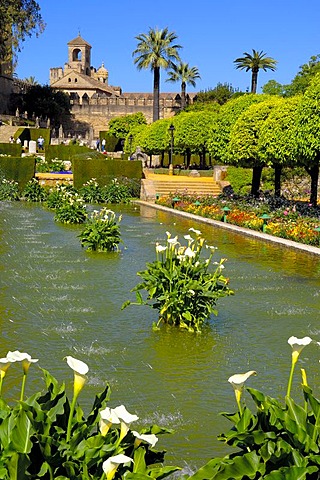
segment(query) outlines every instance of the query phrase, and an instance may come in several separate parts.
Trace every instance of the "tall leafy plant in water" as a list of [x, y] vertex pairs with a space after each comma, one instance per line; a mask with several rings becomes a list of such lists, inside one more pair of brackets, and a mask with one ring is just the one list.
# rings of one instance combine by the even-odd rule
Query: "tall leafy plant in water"
[[246, 388], [253, 400], [257, 412], [253, 413], [243, 401], [244, 383], [257, 372], [252, 371], [231, 376], [229, 380], [234, 389], [238, 409], [236, 413], [225, 413], [221, 414], [233, 423], [232, 429], [225, 434], [220, 435], [219, 439], [238, 450], [222, 458], [214, 458], [192, 475], [188, 480], [231, 479], [256, 479], [279, 480], [318, 479], [320, 468], [320, 400], [316, 398], [308, 384], [305, 370], [301, 368], [302, 378], [301, 388], [303, 393], [303, 400], [301, 406], [291, 397], [291, 387], [296, 365], [303, 348], [313, 342], [309, 336], [299, 339], [295, 337], [290, 337], [288, 342], [292, 349], [292, 358], [288, 384], [284, 401], [272, 398], [253, 388]]
[[[200, 231], [190, 228], [190, 234], [183, 236], [188, 243], [186, 247], [181, 245], [177, 237], [172, 238], [168, 231], [166, 245], [156, 244], [156, 261], [147, 264], [146, 270], [137, 273], [144, 280], [132, 289], [136, 292], [137, 302], [134, 304], [147, 305], [159, 311], [159, 320], [153, 327], [157, 329], [161, 323], [180, 327], [191, 332], [200, 332], [203, 325], [212, 313], [217, 314], [216, 305], [218, 299], [234, 293], [228, 288], [228, 279], [223, 276], [222, 272], [224, 268], [224, 258], [217, 262], [213, 262], [213, 258], [216, 248], [206, 244]], [[206, 259], [201, 256], [204, 246], [208, 250], [209, 254]], [[141, 293], [144, 289], [149, 295], [144, 300]], [[123, 308], [135, 302], [127, 301], [123, 304]]]
[[116, 214], [111, 210], [104, 208], [99, 211], [95, 209], [91, 214], [83, 230], [79, 236], [81, 240], [81, 245], [87, 248], [88, 251], [94, 251], [103, 252], [119, 250], [119, 243], [122, 242], [120, 229], [119, 225], [123, 216], [119, 215], [116, 219]]
[[[26, 383], [29, 367], [38, 360], [25, 353], [15, 351], [0, 359], [0, 479], [11, 480], [106, 480], [119, 479], [142, 480], [161, 479], [178, 470], [178, 467], [163, 465], [165, 452], [154, 449], [158, 439], [156, 435], [171, 432], [155, 425], [143, 429], [139, 432], [130, 429], [131, 423], [138, 420], [138, 416], [128, 412], [122, 404], [114, 409], [106, 406], [110, 396], [108, 385], [95, 399], [91, 410], [86, 418], [78, 402], [79, 396], [87, 380], [88, 366], [83, 362], [70, 356], [66, 357], [67, 363], [74, 373], [73, 394], [70, 402], [64, 384], [60, 385], [46, 370], [42, 369], [46, 386], [45, 391], [36, 393], [29, 398], [25, 398]], [[3, 383], [11, 363], [21, 362], [23, 375], [20, 399], [14, 406], [9, 405], [2, 396]]]

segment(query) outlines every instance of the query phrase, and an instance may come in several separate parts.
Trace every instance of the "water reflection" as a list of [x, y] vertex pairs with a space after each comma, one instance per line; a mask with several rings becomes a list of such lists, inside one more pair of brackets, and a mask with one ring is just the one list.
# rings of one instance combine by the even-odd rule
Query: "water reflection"
[[[138, 427], [154, 422], [175, 430], [175, 435], [161, 437], [160, 446], [168, 449], [168, 459], [183, 466], [185, 459], [191, 469], [201, 465], [211, 457], [230, 451], [216, 440], [217, 435], [227, 428], [228, 422], [219, 416], [220, 411], [231, 411], [235, 408], [233, 393], [226, 379], [234, 373], [257, 370], [258, 376], [250, 380], [250, 384], [274, 396], [284, 396], [291, 353], [286, 341], [292, 334], [300, 337], [309, 335], [319, 342], [320, 262], [317, 257], [235, 234], [149, 208], [125, 206], [116, 208], [124, 214], [121, 229], [124, 242], [123, 252], [103, 255], [86, 253], [81, 247], [78, 237], [81, 227], [67, 227], [55, 223], [51, 212], [35, 205], [0, 202], [0, 317], [2, 332], [1, 351], [20, 349], [40, 359], [40, 365], [61, 380], [66, 380], [71, 391], [72, 378], [63, 358], [70, 354], [86, 362], [90, 367], [89, 382], [80, 399], [84, 406], [93, 401], [93, 396], [108, 381], [112, 386], [111, 407], [123, 403], [140, 417]], [[217, 258], [227, 257], [225, 272], [235, 292], [234, 296], [223, 299], [218, 306], [219, 312], [202, 335], [190, 335], [170, 329], [164, 329], [156, 333], [151, 330], [152, 321], [156, 320], [156, 313], [146, 307], [130, 307], [121, 312], [122, 301], [135, 298], [130, 289], [139, 281], [136, 272], [145, 268], [146, 262], [155, 260], [155, 242], [165, 240], [167, 229], [181, 238], [191, 226], [201, 229], [210, 244], [218, 246]], [[309, 380], [317, 394], [320, 351], [315, 343], [303, 351], [300, 362], [307, 370]], [[30, 382], [41, 387], [37, 367], [30, 370]], [[10, 374], [6, 383], [12, 390], [12, 398], [19, 387]], [[29, 382], [26, 393], [32, 393]], [[295, 388], [300, 381], [296, 377]]]

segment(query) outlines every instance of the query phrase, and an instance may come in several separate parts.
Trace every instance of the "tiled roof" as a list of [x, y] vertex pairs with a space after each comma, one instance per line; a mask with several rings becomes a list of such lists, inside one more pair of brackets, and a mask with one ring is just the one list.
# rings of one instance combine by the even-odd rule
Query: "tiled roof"
[[91, 49], [91, 45], [87, 42], [79, 35], [78, 36], [69, 42], [68, 41], [68, 45], [73, 45], [78, 46], [85, 45], [90, 47]]

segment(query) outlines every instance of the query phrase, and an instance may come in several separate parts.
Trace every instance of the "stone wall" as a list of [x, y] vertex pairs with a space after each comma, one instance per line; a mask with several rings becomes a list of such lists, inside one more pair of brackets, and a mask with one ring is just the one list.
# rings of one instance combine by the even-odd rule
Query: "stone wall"
[[[90, 99], [88, 103], [73, 103], [71, 112], [75, 120], [86, 123], [92, 126], [94, 131], [94, 135], [97, 136], [99, 131], [107, 130], [109, 121], [113, 118], [139, 112], [142, 112], [148, 123], [152, 123], [153, 113], [153, 102], [152, 98], [115, 97]], [[160, 99], [160, 118], [168, 118], [173, 117], [175, 113], [179, 110], [180, 104], [174, 99]]]

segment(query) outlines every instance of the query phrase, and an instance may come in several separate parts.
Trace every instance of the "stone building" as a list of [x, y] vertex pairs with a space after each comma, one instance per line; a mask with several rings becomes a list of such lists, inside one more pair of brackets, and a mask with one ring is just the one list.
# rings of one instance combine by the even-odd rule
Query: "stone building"
[[[141, 112], [145, 115], [148, 123], [152, 123], [153, 97], [152, 93], [130, 93], [122, 92], [121, 86], [111, 86], [108, 82], [109, 74], [103, 63], [98, 69], [91, 66], [91, 45], [79, 35], [68, 43], [68, 61], [63, 67], [50, 68], [50, 86], [55, 89], [64, 91], [70, 96], [71, 104], [71, 112], [75, 120], [82, 124], [93, 128], [95, 135], [101, 130], [106, 130], [109, 120], [119, 116]], [[176, 93], [160, 93], [160, 118], [168, 118], [174, 115], [181, 107], [181, 95]], [[187, 102], [192, 103], [195, 94], [188, 94]]]

